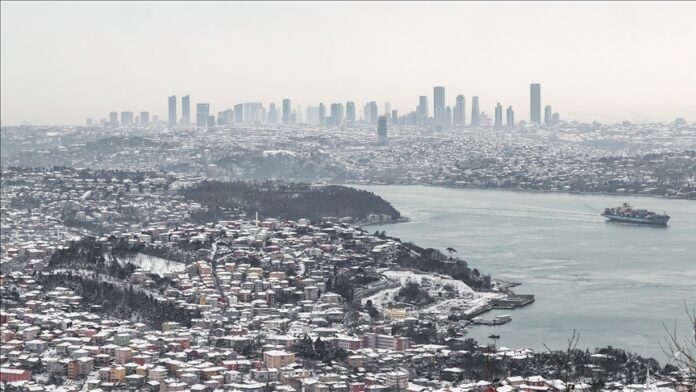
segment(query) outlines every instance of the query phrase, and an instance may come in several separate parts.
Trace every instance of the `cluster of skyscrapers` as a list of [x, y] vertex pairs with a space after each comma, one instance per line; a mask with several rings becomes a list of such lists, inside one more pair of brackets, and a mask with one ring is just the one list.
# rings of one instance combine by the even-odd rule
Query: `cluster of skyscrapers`
[[[236, 104], [232, 108], [217, 112], [217, 117], [211, 114], [209, 103], [196, 103], [195, 124], [191, 123], [191, 103], [189, 94], [181, 97], [181, 112], [179, 117], [176, 94], [168, 97], [168, 118], [167, 125], [171, 127], [180, 126], [212, 127], [218, 125], [229, 125], [237, 123], [310, 124], [332, 127], [351, 125], [357, 121], [379, 125], [384, 121], [384, 135], [387, 124], [404, 125], [431, 126], [440, 129], [469, 126], [473, 127], [516, 128], [515, 115], [512, 105], [507, 107], [504, 120], [502, 104], [497, 103], [494, 110], [494, 115], [492, 119], [484, 112], [480, 110], [479, 96], [471, 96], [471, 111], [467, 122], [466, 99], [464, 95], [457, 95], [453, 106], [447, 106], [446, 101], [445, 87], [436, 85], [433, 89], [432, 117], [430, 112], [428, 96], [420, 96], [415, 110], [400, 116], [397, 110], [392, 110], [389, 102], [384, 103], [384, 111], [380, 114], [379, 107], [375, 101], [370, 101], [364, 104], [362, 118], [357, 118], [355, 102], [325, 104], [320, 102], [318, 106], [307, 106], [304, 111], [301, 107], [293, 107], [290, 98], [283, 99], [279, 109], [273, 102], [267, 108], [260, 102], [248, 102]], [[134, 117], [133, 112], [120, 112], [111, 112], [107, 126], [136, 125], [146, 126], [151, 124], [148, 112], [141, 112], [140, 116]], [[533, 82], [530, 86], [530, 123], [534, 125], [542, 125], [541, 109], [541, 85]], [[551, 106], [547, 105], [544, 110], [543, 126], [553, 126], [559, 124], [559, 114], [552, 112]], [[154, 115], [153, 119], [156, 124], [159, 120]]]

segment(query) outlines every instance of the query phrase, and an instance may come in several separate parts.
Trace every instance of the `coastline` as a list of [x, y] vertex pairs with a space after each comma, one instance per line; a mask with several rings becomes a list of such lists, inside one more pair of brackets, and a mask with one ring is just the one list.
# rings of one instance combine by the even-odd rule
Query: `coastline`
[[364, 221], [359, 221], [353, 224], [353, 226], [358, 228], [362, 228], [366, 226], [371, 226], [387, 224], [392, 224], [405, 223], [410, 222], [410, 218], [406, 217], [399, 217], [401, 218], [379, 221], [366, 222]]
[[596, 192], [570, 191], [543, 189], [523, 189], [508, 187], [494, 187], [476, 186], [445, 184], [419, 183], [411, 183], [407, 184], [399, 183], [366, 183], [362, 182], [358, 183], [349, 183], [345, 182], [337, 185], [349, 186], [353, 187], [358, 186], [411, 186], [438, 187], [450, 189], [492, 190], [497, 190], [526, 193], [555, 194], [580, 195], [620, 196], [625, 197], [647, 197], [659, 199], [674, 200], [683, 200], [696, 201], [696, 198], [650, 194], [630, 193], [606, 192]]

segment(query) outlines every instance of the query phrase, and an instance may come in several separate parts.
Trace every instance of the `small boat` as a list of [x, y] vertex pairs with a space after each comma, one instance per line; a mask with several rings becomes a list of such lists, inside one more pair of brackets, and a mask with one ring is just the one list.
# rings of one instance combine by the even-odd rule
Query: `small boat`
[[500, 339], [500, 335], [491, 334], [488, 338], [491, 339]]

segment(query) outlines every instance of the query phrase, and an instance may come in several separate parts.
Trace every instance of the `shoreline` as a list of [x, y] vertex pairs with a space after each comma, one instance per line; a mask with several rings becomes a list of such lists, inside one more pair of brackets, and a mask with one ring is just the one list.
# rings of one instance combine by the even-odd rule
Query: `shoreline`
[[400, 218], [388, 220], [381, 221], [365, 222], [362, 221], [354, 223], [353, 226], [361, 229], [366, 226], [372, 226], [386, 224], [390, 224], [407, 223], [411, 221], [410, 218], [406, 217], [400, 217]]
[[642, 197], [671, 200], [679, 200], [696, 201], [696, 198], [648, 194], [632, 193], [604, 192], [562, 191], [564, 190], [532, 189], [521, 189], [505, 187], [462, 186], [451, 184], [438, 184], [422, 183], [406, 184], [394, 183], [390, 184], [384, 183], [343, 183], [335, 185], [340, 185], [353, 187], [360, 186], [410, 186], [437, 187], [449, 189], [491, 190], [497, 190], [526, 193], [553, 194], [580, 195], [610, 196], [637, 197]]

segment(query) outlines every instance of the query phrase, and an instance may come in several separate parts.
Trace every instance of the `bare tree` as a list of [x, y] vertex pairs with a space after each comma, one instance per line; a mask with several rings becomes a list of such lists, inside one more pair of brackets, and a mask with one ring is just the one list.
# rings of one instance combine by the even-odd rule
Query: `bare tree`
[[696, 390], [696, 307], [689, 309], [688, 305], [684, 301], [684, 309], [690, 324], [691, 331], [685, 336], [680, 336], [677, 331], [676, 320], [671, 330], [667, 325], [663, 323], [663, 328], [665, 329], [666, 335], [660, 343], [661, 348], [666, 357], [684, 372], [692, 379], [690, 389], [692, 391]]
[[580, 338], [580, 334], [574, 328], [572, 335], [568, 340], [568, 345], [565, 352], [561, 351], [552, 351], [545, 343], [544, 346], [552, 356], [552, 359], [557, 370], [560, 373], [564, 376], [564, 381], [568, 389], [569, 385], [569, 382], [574, 371], [576, 348]]

